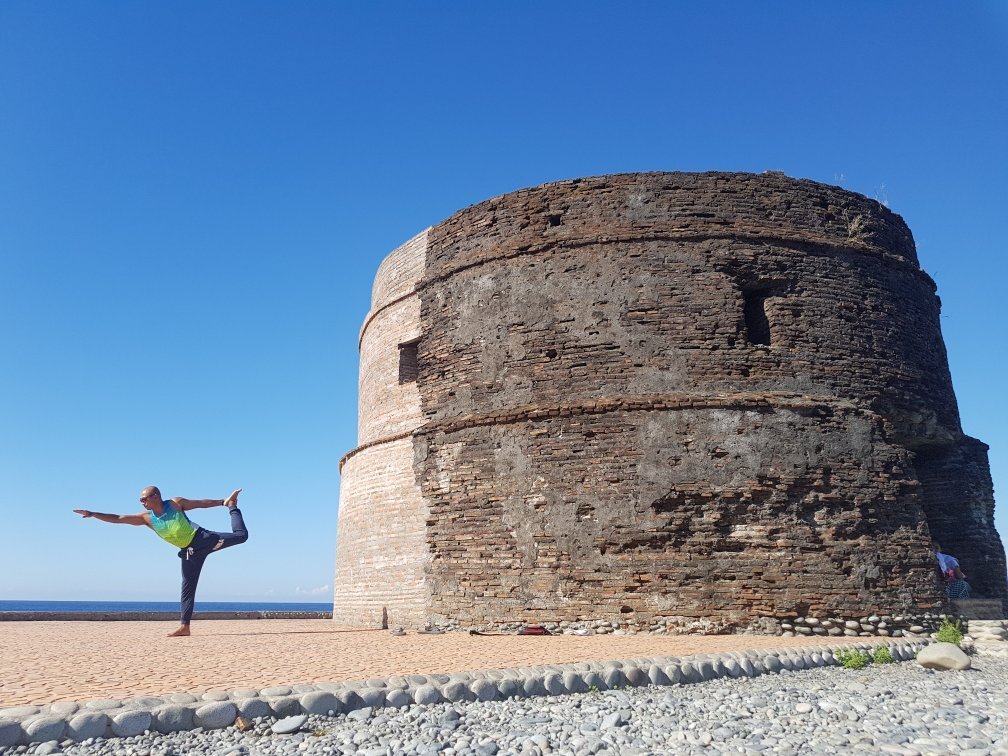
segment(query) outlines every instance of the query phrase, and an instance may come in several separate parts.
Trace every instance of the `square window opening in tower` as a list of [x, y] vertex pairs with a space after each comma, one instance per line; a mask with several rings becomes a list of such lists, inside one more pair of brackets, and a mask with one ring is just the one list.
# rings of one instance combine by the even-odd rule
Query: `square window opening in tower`
[[398, 345], [399, 351], [399, 370], [398, 381], [400, 385], [403, 384], [416, 382], [418, 378], [418, 349], [419, 339], [415, 339], [411, 341], [402, 343]]
[[771, 330], [766, 311], [766, 300], [768, 296], [768, 292], [764, 290], [743, 290], [744, 302], [744, 316], [747, 340], [749, 344], [771, 346]]

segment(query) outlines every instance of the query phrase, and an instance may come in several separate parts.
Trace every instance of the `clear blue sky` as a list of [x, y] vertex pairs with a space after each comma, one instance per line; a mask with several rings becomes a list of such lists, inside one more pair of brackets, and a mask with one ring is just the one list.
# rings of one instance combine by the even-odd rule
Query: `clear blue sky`
[[[0, 4], [0, 513], [5, 542], [0, 550], [0, 599], [176, 599], [180, 585], [175, 551], [143, 529], [79, 520], [70, 508], [139, 512], [138, 491], [153, 482], [168, 496], [221, 497], [240, 485], [252, 540], [209, 561], [199, 590], [202, 600], [326, 600], [331, 598], [340, 456], [356, 444], [357, 331], [368, 308], [371, 281], [382, 256], [418, 231], [468, 205], [524, 186], [570, 177], [636, 170], [778, 170], [876, 196], [907, 220], [943, 302], [942, 324], [965, 430], [990, 444], [1001, 534], [1008, 532], [1008, 419], [1002, 386], [1006, 369], [1006, 183], [1008, 168], [1008, 4], [993, 2], [598, 3], [66, 2], [6, 0]], [[227, 527], [224, 510], [206, 510], [196, 520], [214, 530]]]

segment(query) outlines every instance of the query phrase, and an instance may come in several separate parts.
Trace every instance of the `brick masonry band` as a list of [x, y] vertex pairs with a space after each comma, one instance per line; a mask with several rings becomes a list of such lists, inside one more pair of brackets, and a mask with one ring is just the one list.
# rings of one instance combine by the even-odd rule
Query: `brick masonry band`
[[350, 626], [512, 627], [521, 622], [613, 623], [626, 629], [715, 632], [742, 628], [772, 632], [799, 617], [915, 616], [949, 611], [930, 546], [933, 537], [959, 559], [977, 594], [997, 602], [1008, 600], [1004, 549], [993, 523], [994, 502], [986, 445], [962, 432], [940, 327], [936, 284], [919, 266], [912, 235], [900, 216], [860, 194], [775, 173], [638, 173], [570, 180], [517, 191], [464, 209], [393, 251], [380, 265], [360, 337], [358, 446], [342, 458], [333, 621]]
[[669, 657], [642, 657], [628, 660], [592, 662], [440, 674], [398, 676], [360, 681], [238, 689], [228, 693], [206, 693], [201, 699], [191, 694], [59, 703], [49, 705], [0, 708], [0, 748], [64, 739], [83, 741], [93, 738], [134, 737], [150, 732], [168, 733], [199, 728], [218, 729], [231, 726], [239, 715], [249, 719], [260, 717], [284, 718], [306, 714], [335, 716], [370, 707], [400, 707], [466, 701], [488, 701], [581, 693], [626, 687], [687, 685], [725, 677], [740, 678], [837, 665], [839, 650], [889, 648], [894, 661], [909, 661], [930, 641], [923, 639], [903, 642], [881, 641], [780, 649], [764, 649]]
[[653, 411], [706, 408], [728, 408], [754, 410], [767, 410], [778, 407], [809, 415], [831, 413], [832, 409], [824, 402], [817, 402], [814, 398], [791, 394], [738, 395], [705, 397], [690, 395], [641, 396], [581, 402], [568, 402], [553, 406], [530, 405], [483, 414], [474, 414], [427, 423], [416, 430], [373, 440], [349, 452], [340, 460], [339, 467], [341, 472], [346, 460], [365, 449], [409, 437], [416, 433], [456, 430], [483, 425], [499, 425], [527, 420], [585, 415], [617, 411]]

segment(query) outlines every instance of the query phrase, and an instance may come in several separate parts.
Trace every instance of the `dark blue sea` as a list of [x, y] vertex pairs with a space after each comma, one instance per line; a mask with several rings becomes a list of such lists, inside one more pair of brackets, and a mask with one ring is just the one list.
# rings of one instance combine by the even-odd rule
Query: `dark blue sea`
[[[178, 612], [180, 602], [104, 601], [20, 601], [0, 600], [0, 612], [8, 611], [29, 612]], [[226, 602], [196, 601], [195, 611], [332, 611], [332, 603], [298, 602]]]

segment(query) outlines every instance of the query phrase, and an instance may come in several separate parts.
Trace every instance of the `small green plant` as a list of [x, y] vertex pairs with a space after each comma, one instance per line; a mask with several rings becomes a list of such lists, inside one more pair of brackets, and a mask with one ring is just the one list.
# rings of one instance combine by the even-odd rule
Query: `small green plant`
[[876, 648], [872, 657], [872, 662], [879, 664], [888, 664], [896, 662], [890, 650], [887, 646], [881, 646]]
[[837, 653], [837, 657], [841, 665], [847, 669], [861, 669], [868, 665], [873, 659], [868, 654], [859, 650], [853, 649], [851, 650], [841, 650]]
[[595, 694], [599, 693], [599, 687], [593, 684], [589, 686], [588, 692], [591, 693]]
[[958, 646], [963, 638], [962, 626], [960, 620], [951, 621], [947, 618], [943, 620], [935, 637], [936, 641], [951, 643]]

